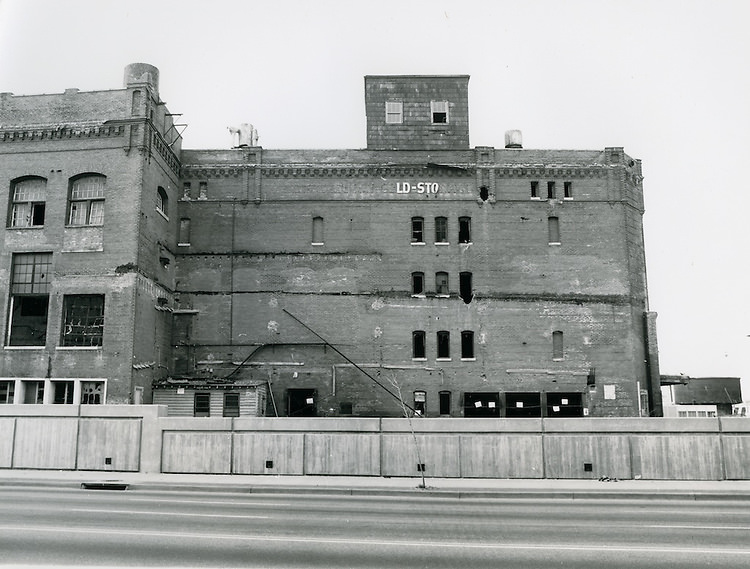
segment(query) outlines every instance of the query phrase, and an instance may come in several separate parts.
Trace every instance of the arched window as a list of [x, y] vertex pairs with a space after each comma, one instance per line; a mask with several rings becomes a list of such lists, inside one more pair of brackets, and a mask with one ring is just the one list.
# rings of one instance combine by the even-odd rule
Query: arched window
[[552, 333], [553, 347], [553, 360], [563, 360], [564, 358], [563, 331], [555, 331]]
[[106, 177], [98, 174], [85, 174], [72, 179], [70, 185], [68, 216], [68, 226], [102, 225], [104, 217], [104, 194]]
[[411, 291], [412, 295], [424, 295], [424, 272], [412, 272]]
[[157, 190], [156, 205], [156, 210], [168, 218], [168, 195], [163, 187], [159, 186]]
[[411, 243], [424, 243], [424, 219], [421, 217], [411, 217]]
[[447, 217], [435, 217], [435, 243], [448, 243], [448, 228]]
[[559, 221], [558, 217], [548, 217], [548, 236], [550, 245], [557, 245], [561, 244]]
[[324, 245], [324, 217], [317, 216], [313, 217], [312, 224], [312, 245]]
[[39, 177], [27, 177], [11, 183], [11, 206], [8, 218], [8, 225], [13, 228], [40, 227], [44, 225], [45, 213], [46, 179]]

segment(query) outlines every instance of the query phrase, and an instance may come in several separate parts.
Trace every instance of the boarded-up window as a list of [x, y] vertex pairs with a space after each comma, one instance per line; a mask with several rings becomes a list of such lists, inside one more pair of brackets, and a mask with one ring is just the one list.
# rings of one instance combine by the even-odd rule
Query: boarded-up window
[[471, 243], [471, 217], [459, 217], [459, 230], [458, 239], [459, 243]]
[[549, 244], [560, 244], [561, 240], [559, 222], [559, 218], [555, 217], [548, 217], [548, 234]]
[[183, 218], [180, 220], [179, 235], [179, 239], [178, 244], [185, 246], [190, 244], [190, 238], [191, 220], [188, 218]]
[[313, 217], [312, 224], [312, 245], [324, 245], [324, 221], [323, 217], [317, 216]]
[[557, 360], [561, 360], [564, 358], [563, 331], [554, 331], [552, 335], [553, 343], [553, 359]]

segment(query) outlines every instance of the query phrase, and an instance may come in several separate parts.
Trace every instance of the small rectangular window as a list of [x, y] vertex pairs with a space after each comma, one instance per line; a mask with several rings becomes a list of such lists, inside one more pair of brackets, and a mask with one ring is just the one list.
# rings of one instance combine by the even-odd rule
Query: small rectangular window
[[224, 393], [223, 417], [240, 417], [240, 393]]
[[411, 291], [412, 295], [424, 295], [424, 272], [413, 272], [412, 275], [412, 282]]
[[440, 391], [439, 394], [439, 415], [451, 415], [451, 391]]
[[426, 391], [419, 390], [415, 391], [413, 395], [414, 399], [413, 409], [416, 416], [425, 416], [426, 398]]
[[471, 243], [471, 217], [459, 217], [459, 230], [458, 239], [459, 243]]
[[426, 359], [425, 332], [423, 331], [415, 331], [412, 333], [413, 347], [413, 353], [412, 355], [413, 359]]
[[411, 243], [424, 243], [424, 219], [421, 217], [411, 217]]
[[0, 381], [0, 404], [10, 404], [14, 403], [15, 381], [11, 380], [12, 381]]
[[200, 182], [199, 183], [199, 197], [198, 199], [202, 200], [206, 200], [207, 198], [207, 182], [203, 181], [202, 181]]
[[555, 182], [553, 181], [548, 181], [547, 184], [547, 198], [550, 199], [554, 199], [556, 196]]
[[81, 383], [81, 404], [104, 404], [104, 382], [98, 381], [85, 381]]
[[403, 102], [399, 101], [388, 101], [385, 103], [386, 121], [387, 124], [403, 124]]
[[312, 221], [312, 245], [324, 245], [324, 219], [319, 216], [315, 216]]
[[437, 359], [450, 359], [450, 331], [437, 331]]
[[448, 101], [431, 101], [431, 120], [432, 124], [444, 124], [449, 122], [448, 109]]
[[565, 182], [564, 183], [564, 198], [565, 198], [569, 199], [573, 197], [572, 190], [572, 182], [568, 181], [567, 181]]
[[44, 404], [44, 381], [23, 381], [23, 404]]
[[474, 331], [463, 331], [461, 334], [461, 359], [475, 359], [474, 350]]
[[194, 417], [210, 417], [210, 393], [194, 393]]
[[190, 240], [191, 220], [188, 218], [182, 218], [180, 221], [178, 245], [182, 246], [186, 246], [190, 245]]
[[52, 382], [53, 390], [53, 404], [73, 404], [74, 386], [74, 381], [56, 381]]
[[539, 182], [537, 181], [531, 181], [530, 184], [531, 197], [534, 198], [538, 198], [539, 196]]
[[448, 226], [446, 217], [435, 217], [435, 243], [448, 243]]
[[104, 295], [65, 295], [63, 301], [63, 320], [61, 345], [65, 347], [98, 347], [102, 346], [104, 320]]
[[563, 331], [554, 331], [552, 335], [553, 343], [553, 360], [564, 360]]
[[559, 221], [558, 217], [548, 217], [548, 237], [550, 245], [557, 245], [561, 244]]
[[449, 277], [447, 272], [437, 272], [436, 275], [435, 285], [436, 289], [436, 295], [441, 296], [449, 296]]

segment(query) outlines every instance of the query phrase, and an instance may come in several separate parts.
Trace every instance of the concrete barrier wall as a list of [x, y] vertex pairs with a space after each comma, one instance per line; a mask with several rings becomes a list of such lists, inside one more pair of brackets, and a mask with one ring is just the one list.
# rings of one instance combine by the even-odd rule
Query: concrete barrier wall
[[310, 475], [421, 476], [422, 467], [427, 477], [533, 478], [597, 478], [604, 476], [623, 478], [705, 480], [750, 479], [750, 418], [671, 419], [418, 419], [410, 422], [404, 419], [248, 418], [168, 418], [164, 406], [60, 406], [12, 405], [0, 407], [0, 468], [184, 473]]

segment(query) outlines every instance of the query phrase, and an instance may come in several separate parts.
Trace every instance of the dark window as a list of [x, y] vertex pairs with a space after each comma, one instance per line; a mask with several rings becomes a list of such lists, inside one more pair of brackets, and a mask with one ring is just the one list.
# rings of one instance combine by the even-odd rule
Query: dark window
[[424, 243], [424, 219], [421, 217], [412, 217], [411, 222], [411, 243]]
[[44, 400], [44, 381], [27, 381], [23, 382], [24, 390], [24, 404], [43, 404]]
[[553, 359], [560, 360], [564, 359], [563, 335], [563, 331], [554, 331], [552, 335], [553, 343]]
[[224, 397], [223, 414], [224, 417], [240, 417], [240, 393], [224, 393]]
[[161, 213], [168, 218], [169, 213], [168, 212], [169, 201], [167, 192], [163, 187], [159, 186], [157, 189], [156, 204], [156, 210]]
[[425, 331], [414, 331], [412, 334], [412, 341], [413, 353], [412, 357], [415, 359], [426, 359], [426, 336]]
[[65, 347], [97, 347], [102, 345], [104, 320], [104, 295], [66, 295], [64, 299], [62, 335], [61, 345]]
[[500, 417], [500, 400], [498, 392], [466, 392], [464, 395], [464, 417], [470, 418], [475, 417]]
[[48, 253], [26, 253], [13, 255], [11, 283], [10, 323], [9, 325], [8, 346], [44, 346], [46, 342], [47, 316], [49, 301], [49, 287], [52, 255]]
[[312, 221], [312, 244], [324, 244], [324, 219], [319, 216], [315, 216]]
[[459, 294], [461, 299], [467, 304], [471, 302], [473, 298], [472, 272], [461, 272], [459, 275]]
[[450, 359], [450, 335], [449, 331], [437, 331], [437, 359]]
[[506, 417], [542, 417], [541, 402], [541, 395], [537, 392], [522, 392], [518, 393], [506, 393]]
[[461, 336], [461, 359], [472, 359], [475, 357], [474, 350], [474, 331], [462, 331]]
[[418, 390], [413, 392], [414, 400], [413, 408], [416, 416], [425, 416], [426, 396], [426, 391]]
[[104, 220], [104, 205], [106, 176], [95, 174], [76, 177], [71, 180], [68, 211], [68, 226], [102, 225]]
[[535, 198], [539, 197], [539, 182], [537, 181], [531, 181], [530, 183], [531, 197]]
[[446, 217], [435, 217], [435, 243], [448, 243], [448, 225]]
[[449, 295], [449, 278], [447, 272], [436, 272], [436, 294], [438, 295], [445, 296]]
[[581, 393], [561, 393], [549, 392], [546, 394], [547, 404], [547, 416], [552, 417], [579, 417], [583, 416], [583, 408], [582, 404], [583, 398]]
[[547, 184], [547, 195], [548, 199], [554, 199], [556, 196], [555, 182], [553, 181], [548, 181]]
[[548, 217], [548, 238], [550, 244], [560, 244], [561, 242], [560, 230], [559, 223], [559, 219], [556, 217]]
[[353, 403], [349, 402], [340, 402], [339, 407], [339, 414], [342, 415], [352, 415], [353, 413]]
[[287, 389], [287, 409], [289, 417], [312, 417], [317, 416], [316, 389]]
[[0, 404], [10, 404], [14, 403], [15, 381], [0, 381]]
[[199, 392], [194, 394], [194, 417], [210, 417], [210, 393]]
[[484, 202], [486, 202], [489, 198], [489, 190], [487, 186], [481, 186], [480, 189], [480, 199]]
[[411, 278], [411, 291], [413, 295], [420, 295], [424, 294], [424, 272], [413, 272]]
[[459, 228], [458, 239], [459, 243], [471, 243], [471, 217], [459, 217]]
[[565, 182], [564, 183], [564, 197], [567, 198], [572, 198], [572, 183], [573, 182], [567, 181]]
[[440, 391], [439, 394], [439, 415], [451, 415], [451, 391]]
[[53, 404], [73, 404], [74, 386], [74, 382], [70, 381], [58, 381], [52, 383], [53, 387]]
[[104, 404], [104, 383], [96, 381], [85, 381], [81, 383], [81, 404]]
[[432, 124], [441, 124], [448, 123], [448, 101], [431, 101], [431, 108]]
[[46, 182], [45, 178], [26, 178], [13, 183], [11, 187], [11, 207], [9, 213], [8, 226], [14, 228], [39, 227], [44, 226], [45, 216]]

